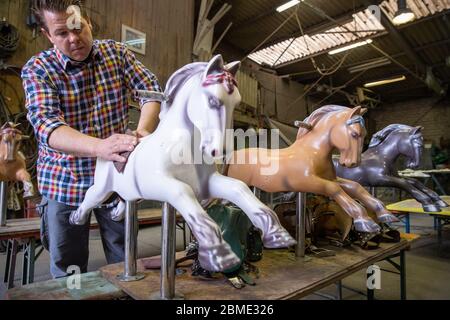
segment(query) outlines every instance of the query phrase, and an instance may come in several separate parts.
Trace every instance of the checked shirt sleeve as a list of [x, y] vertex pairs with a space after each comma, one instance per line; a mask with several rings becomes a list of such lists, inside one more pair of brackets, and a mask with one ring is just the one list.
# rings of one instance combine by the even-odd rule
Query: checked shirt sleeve
[[51, 133], [57, 128], [66, 124], [64, 120], [63, 114], [60, 108], [60, 103], [57, 91], [45, 70], [37, 63], [30, 62], [22, 69], [22, 79], [25, 92], [26, 100], [27, 118], [32, 125], [39, 143], [44, 146], [49, 147], [49, 138]]
[[[150, 71], [139, 61], [135, 57], [133, 53], [131, 53], [124, 45], [123, 49], [124, 51], [125, 72], [125, 76], [126, 84], [129, 90], [133, 91], [138, 90], [145, 90], [149, 91], [162, 92], [159, 82], [156, 76]], [[157, 102], [162, 102], [162, 95], [161, 98], [143, 98], [139, 99], [141, 108], [145, 103], [156, 101]]]

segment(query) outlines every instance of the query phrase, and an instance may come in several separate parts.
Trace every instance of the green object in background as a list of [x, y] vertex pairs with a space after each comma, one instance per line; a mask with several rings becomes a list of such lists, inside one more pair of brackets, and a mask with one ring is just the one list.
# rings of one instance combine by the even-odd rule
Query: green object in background
[[230, 269], [223, 271], [224, 274], [234, 273], [240, 269], [245, 260], [252, 261], [257, 261], [261, 259], [263, 247], [260, 233], [255, 230], [251, 222], [242, 210], [236, 207], [217, 204], [210, 207], [207, 211], [208, 215], [216, 222], [221, 229], [224, 240], [230, 245], [232, 250], [239, 258], [242, 262], [242, 264]]

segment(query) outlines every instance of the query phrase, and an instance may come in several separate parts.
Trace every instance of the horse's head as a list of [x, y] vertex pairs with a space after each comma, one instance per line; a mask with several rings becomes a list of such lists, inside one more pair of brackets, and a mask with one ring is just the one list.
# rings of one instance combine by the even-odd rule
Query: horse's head
[[366, 134], [365, 123], [362, 115], [368, 110], [359, 106], [345, 111], [344, 110], [343, 115], [336, 116], [338, 123], [332, 128], [330, 137], [331, 139], [331, 143], [340, 151], [340, 159], [339, 161], [341, 165], [349, 168], [354, 167], [360, 164], [364, 138]]
[[21, 131], [16, 128], [20, 125], [7, 122], [2, 127], [0, 130], [0, 156], [2, 161], [14, 161], [21, 141], [30, 137], [22, 135]]
[[423, 149], [423, 138], [422, 133], [423, 127], [419, 126], [417, 127], [413, 127], [409, 130], [401, 130], [397, 133], [399, 137], [397, 141], [398, 149], [399, 153], [403, 155], [407, 158], [406, 164], [408, 168], [413, 169], [417, 168], [419, 166]]
[[234, 62], [225, 66], [221, 55], [217, 55], [210, 61], [201, 77], [202, 85], [201, 94], [197, 95], [192, 95], [193, 103], [189, 103], [187, 110], [188, 117], [194, 125], [200, 132], [201, 139], [200, 144], [201, 151], [205, 154], [213, 158], [222, 157], [225, 146], [225, 137], [226, 129], [231, 129], [233, 125], [232, 120], [235, 106], [239, 104], [241, 100], [240, 94], [237, 88], [237, 83], [235, 79], [236, 74], [240, 66], [240, 62]]

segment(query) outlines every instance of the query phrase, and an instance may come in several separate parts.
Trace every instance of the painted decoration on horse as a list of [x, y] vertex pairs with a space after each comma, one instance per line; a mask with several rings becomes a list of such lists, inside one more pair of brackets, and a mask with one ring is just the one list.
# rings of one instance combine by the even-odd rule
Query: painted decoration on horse
[[416, 169], [420, 164], [423, 145], [422, 126], [415, 127], [399, 124], [392, 124], [378, 132], [372, 137], [369, 147], [361, 156], [361, 165], [355, 168], [345, 168], [336, 161], [335, 162], [336, 171], [338, 176], [355, 181], [365, 186], [372, 187], [393, 187], [402, 189], [409, 193], [415, 199], [422, 204], [424, 211], [429, 212], [440, 212], [441, 208], [450, 206], [446, 202], [441, 199], [437, 193], [424, 186], [421, 182], [412, 178], [403, 178], [399, 176], [395, 163], [399, 157], [405, 157], [407, 169]]
[[[320, 108], [312, 113], [304, 122], [298, 123], [300, 127], [296, 140], [290, 147], [275, 150], [258, 148], [243, 149], [234, 152], [226, 170], [228, 176], [239, 179], [250, 186], [254, 186], [266, 192], [308, 192], [331, 197], [354, 219], [355, 230], [362, 232], [378, 232], [380, 228], [368, 215], [365, 208], [358, 203], [355, 199], [360, 201], [368, 208], [376, 212], [378, 223], [398, 221], [384, 206], [382, 202], [372, 197], [358, 182], [337, 178], [332, 159], [332, 153], [336, 148], [340, 153], [340, 164], [346, 167], [356, 167], [360, 162], [363, 142], [366, 132], [362, 116], [367, 110], [360, 107], [350, 108], [333, 105], [329, 105]], [[274, 172], [264, 174], [266, 167], [279, 168]]]
[[23, 135], [21, 131], [16, 128], [20, 125], [8, 122], [0, 128], [0, 181], [19, 181], [23, 182], [24, 188], [24, 197], [30, 197], [34, 195], [34, 188], [32, 183], [30, 174], [27, 172], [26, 168], [25, 157], [19, 150], [21, 141], [30, 138], [27, 136]]
[[[199, 260], [203, 268], [212, 271], [220, 271], [229, 269], [241, 263], [239, 259], [224, 240], [219, 227], [207, 214], [200, 203], [212, 198], [225, 199], [234, 203], [246, 213], [253, 224], [261, 230], [264, 246], [268, 248], [282, 248], [295, 244], [295, 241], [281, 225], [275, 213], [256, 198], [245, 184], [235, 179], [223, 176], [217, 172], [214, 159], [222, 156], [224, 146], [225, 130], [232, 127], [232, 117], [234, 109], [241, 99], [240, 93], [233, 79], [240, 65], [237, 61], [224, 67], [222, 58], [219, 54], [208, 63], [191, 63], [174, 73], [169, 80], [165, 92], [165, 98], [160, 115], [160, 124], [154, 133], [141, 139], [134, 152], [129, 156], [127, 165], [122, 173], [117, 172], [112, 161], [98, 160], [95, 173], [95, 184], [88, 190], [83, 202], [77, 210], [71, 214], [71, 224], [86, 224], [90, 211], [116, 192], [126, 201], [132, 201], [140, 199], [155, 200], [170, 203], [183, 217], [188, 224], [199, 244]], [[123, 201], [111, 217], [116, 220], [123, 219], [124, 205]], [[195, 161], [199, 153], [201, 157], [200, 161]]]

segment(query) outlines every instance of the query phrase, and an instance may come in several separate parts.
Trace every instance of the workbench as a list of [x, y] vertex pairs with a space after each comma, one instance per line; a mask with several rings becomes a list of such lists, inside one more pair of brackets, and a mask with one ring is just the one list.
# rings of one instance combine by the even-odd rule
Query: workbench
[[[4, 278], [4, 282], [8, 288], [12, 288], [14, 284], [14, 279], [17, 256], [21, 245], [23, 250], [22, 285], [31, 284], [34, 280], [34, 266], [35, 262], [43, 250], [42, 246], [37, 250], [37, 243], [40, 238], [40, 218], [33, 218], [31, 219], [22, 219], [8, 220], [6, 227], [0, 227], [0, 240], [7, 240], [7, 246], [6, 253], [7, 257], [6, 262]], [[138, 221], [140, 226], [149, 225], [156, 225], [161, 223], [161, 209], [144, 209], [138, 211]], [[98, 229], [98, 224], [94, 215], [92, 215], [90, 229]], [[176, 220], [181, 223], [180, 228], [185, 230], [185, 225], [179, 214]], [[186, 233], [183, 232], [184, 243], [186, 244]]]
[[[406, 233], [410, 233], [410, 213], [427, 214], [434, 217], [436, 229], [437, 229], [439, 246], [441, 247], [442, 243], [442, 231], [444, 226], [450, 224], [450, 207], [445, 208], [441, 208], [441, 212], [425, 212], [422, 207], [422, 204], [414, 199], [410, 199], [387, 205], [386, 208], [393, 213], [401, 216], [405, 223], [405, 229]], [[450, 196], [442, 196], [440, 197], [449, 204]]]
[[[336, 252], [335, 256], [321, 258], [317, 257], [303, 258], [297, 258], [286, 249], [270, 250], [265, 250], [261, 261], [254, 263], [260, 270], [260, 275], [255, 286], [248, 285], [241, 289], [236, 289], [226, 282], [225, 277], [220, 277], [216, 280], [205, 281], [191, 275], [189, 267], [179, 267], [175, 281], [176, 291], [183, 294], [185, 300], [259, 300], [300, 299], [330, 285], [338, 284], [338, 299], [342, 298], [342, 280], [355, 273], [379, 262], [385, 260], [391, 263], [397, 270], [400, 277], [400, 299], [406, 299], [406, 266], [405, 251], [409, 250], [411, 243], [419, 236], [403, 233], [401, 243], [382, 243], [378, 249], [372, 250], [363, 250], [359, 247], [354, 245], [344, 248], [331, 247]], [[144, 259], [139, 259], [137, 263], [138, 271], [145, 274], [145, 279], [135, 282], [119, 282], [116, 276], [124, 271], [122, 263], [102, 267], [99, 272], [82, 275], [81, 284], [83, 290], [68, 290], [64, 278], [12, 289], [7, 292], [7, 298], [12, 300], [23, 299], [113, 299], [127, 296], [137, 300], [153, 299], [159, 293], [160, 283], [160, 270], [145, 270], [143, 263]], [[374, 290], [367, 289], [367, 298], [374, 299]], [[398, 263], [394, 262], [393, 258], [400, 258]]]

